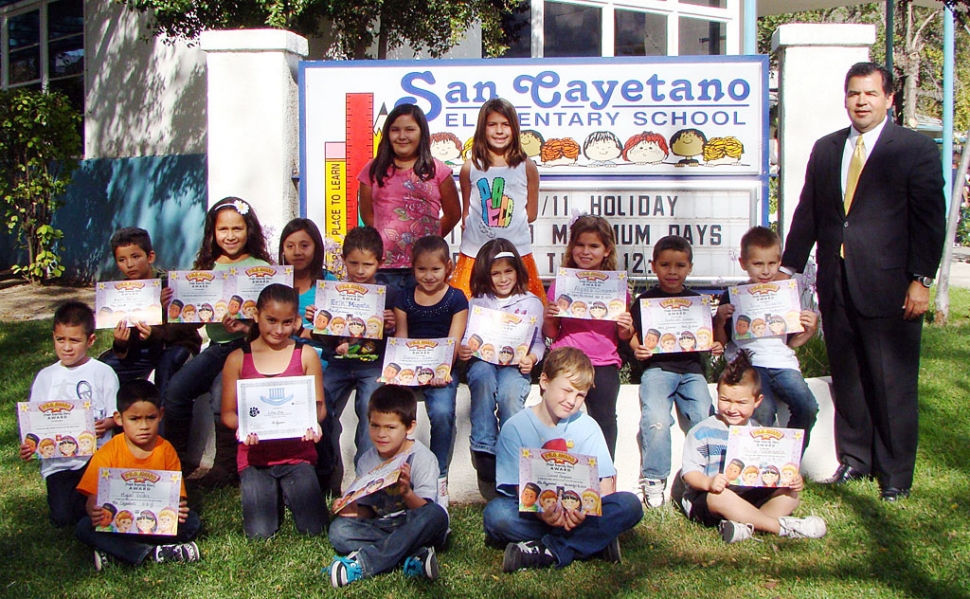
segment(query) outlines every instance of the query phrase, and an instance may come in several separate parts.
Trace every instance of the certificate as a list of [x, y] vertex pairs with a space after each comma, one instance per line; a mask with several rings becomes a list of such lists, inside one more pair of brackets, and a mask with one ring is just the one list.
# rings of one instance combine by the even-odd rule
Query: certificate
[[101, 282], [96, 284], [95, 300], [97, 317], [96, 328], [101, 329], [113, 328], [120, 322], [126, 322], [132, 327], [137, 321], [147, 325], [162, 325], [162, 310], [160, 298], [161, 279], [145, 279]]
[[729, 287], [730, 303], [736, 307], [731, 319], [734, 330], [734, 339], [780, 336], [804, 331], [800, 318], [801, 305], [797, 281], [793, 279], [788, 280], [733, 286]]
[[[228, 284], [229, 270], [209, 271], [195, 270], [193, 271], [170, 271], [168, 275], [169, 287], [173, 289], [173, 297], [167, 309], [167, 323], [196, 323], [221, 322], [229, 309], [230, 290]], [[233, 307], [236, 313], [241, 309], [241, 302], [236, 302]]]
[[[229, 313], [233, 318], [253, 320], [256, 315], [256, 305], [260, 293], [266, 286], [276, 283], [293, 287], [293, 266], [281, 266], [261, 265], [246, 268], [234, 267], [229, 269], [232, 293], [230, 298]], [[233, 301], [238, 301], [241, 308], [234, 313], [233, 309]]]
[[602, 514], [597, 461], [596, 457], [570, 453], [559, 449], [521, 448], [519, 467], [519, 512], [551, 512], [561, 508], [566, 509], [580, 510], [588, 516], [598, 516]]
[[337, 513], [349, 504], [365, 496], [372, 494], [397, 482], [400, 476], [402, 467], [412, 455], [412, 451], [408, 450], [398, 454], [368, 472], [355, 479], [343, 496], [335, 501], [333, 507], [333, 513]]
[[426, 386], [434, 379], [444, 379], [450, 376], [451, 367], [453, 362], [455, 338], [421, 339], [396, 338], [387, 339], [381, 382], [409, 386]]
[[35, 456], [41, 459], [53, 459], [92, 455], [96, 449], [95, 419], [92, 405], [89, 400], [53, 400], [37, 402], [17, 402], [17, 409], [21, 441], [32, 446]]
[[113, 468], [100, 468], [98, 479], [97, 502], [105, 512], [105, 520], [95, 529], [101, 532], [111, 532], [127, 534], [166, 535], [175, 536], [177, 532], [182, 473], [177, 471]]
[[725, 459], [725, 474], [730, 484], [748, 487], [789, 487], [792, 479], [799, 470], [805, 431], [799, 429], [747, 426], [731, 426]]
[[382, 340], [383, 335], [384, 313], [387, 288], [383, 285], [372, 285], [348, 282], [332, 281], [318, 281], [315, 296], [315, 306], [317, 310], [315, 314], [313, 333], [318, 334]]
[[557, 296], [554, 300], [559, 308], [559, 316], [567, 318], [615, 321], [627, 308], [626, 300], [628, 292], [626, 271], [609, 271], [560, 268], [557, 272], [555, 288]]
[[709, 351], [713, 340], [710, 296], [682, 296], [663, 298], [641, 298], [641, 320], [644, 345], [656, 353], [673, 353], [703, 351]]
[[318, 429], [316, 394], [314, 376], [308, 376], [278, 377], [237, 380], [237, 406], [239, 438], [242, 439], [254, 433], [261, 440], [303, 438], [309, 429]]
[[490, 363], [500, 365], [517, 365], [524, 356], [529, 354], [537, 326], [537, 319], [531, 316], [507, 313], [475, 305], [472, 307], [462, 344], [470, 347], [475, 357]]

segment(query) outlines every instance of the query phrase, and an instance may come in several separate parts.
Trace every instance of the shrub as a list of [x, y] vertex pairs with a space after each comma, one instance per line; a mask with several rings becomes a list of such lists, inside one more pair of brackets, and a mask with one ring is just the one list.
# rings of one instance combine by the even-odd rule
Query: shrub
[[14, 266], [14, 271], [23, 275], [34, 283], [60, 276], [64, 270], [58, 255], [58, 243], [64, 233], [52, 226], [53, 214], [62, 203], [59, 198], [69, 183], [81, 150], [81, 138], [79, 133], [80, 115], [71, 105], [67, 97], [59, 92], [46, 92], [23, 89], [0, 91], [0, 204], [6, 226], [14, 234], [19, 246], [27, 251], [28, 264]]

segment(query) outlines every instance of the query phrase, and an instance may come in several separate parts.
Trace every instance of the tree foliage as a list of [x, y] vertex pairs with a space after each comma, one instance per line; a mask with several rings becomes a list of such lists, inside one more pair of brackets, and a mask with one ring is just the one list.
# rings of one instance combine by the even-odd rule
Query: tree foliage
[[[153, 33], [193, 41], [206, 29], [275, 28], [286, 29], [308, 37], [333, 37], [335, 41], [328, 54], [348, 58], [385, 58], [389, 50], [406, 45], [437, 58], [459, 42], [473, 22], [480, 21], [487, 53], [495, 55], [502, 51], [500, 19], [502, 12], [510, 9], [513, 0], [169, 0], [122, 0], [130, 8], [150, 14]], [[368, 49], [377, 42], [376, 56], [368, 56]]]
[[57, 92], [43, 92], [24, 89], [0, 91], [0, 200], [7, 229], [14, 234], [20, 246], [28, 251], [28, 264], [15, 266], [14, 271], [22, 274], [35, 283], [60, 276], [64, 270], [60, 263], [58, 242], [64, 233], [51, 225], [53, 214], [62, 203], [60, 198], [78, 164], [77, 157], [81, 151], [81, 139], [78, 129], [81, 117], [64, 94]]

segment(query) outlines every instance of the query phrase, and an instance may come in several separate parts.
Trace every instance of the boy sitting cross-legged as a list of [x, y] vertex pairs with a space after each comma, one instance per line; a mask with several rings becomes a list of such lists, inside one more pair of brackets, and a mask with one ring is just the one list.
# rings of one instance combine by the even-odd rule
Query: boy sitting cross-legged
[[368, 406], [369, 436], [373, 446], [362, 454], [355, 467], [358, 478], [402, 452], [409, 451], [414, 453], [403, 466], [397, 483], [359, 499], [340, 511], [332, 521], [329, 530], [329, 539], [335, 550], [345, 557], [336, 556], [328, 568], [331, 585], [340, 588], [357, 580], [392, 570], [403, 562], [405, 577], [438, 578], [438, 567], [434, 546], [444, 543], [448, 529], [448, 514], [437, 502], [438, 460], [430, 450], [419, 442], [408, 438], [416, 428], [417, 401], [414, 395], [408, 388], [395, 385], [385, 385], [374, 391]]
[[717, 413], [694, 426], [688, 433], [684, 446], [682, 479], [686, 486], [679, 504], [688, 517], [707, 526], [718, 526], [724, 542], [733, 543], [751, 538], [755, 529], [795, 538], [820, 538], [826, 534], [825, 521], [815, 516], [796, 518], [790, 516], [800, 503], [799, 494], [803, 487], [801, 474], [794, 473], [789, 487], [745, 487], [730, 485], [725, 472], [725, 459], [730, 426], [758, 426], [751, 417], [762, 400], [760, 376], [752, 365], [747, 351], [742, 349], [722, 373], [717, 384]]
[[[593, 385], [594, 370], [588, 357], [577, 348], [563, 347], [550, 352], [546, 357], [540, 378], [541, 402], [516, 414], [507, 421], [501, 430], [496, 448], [496, 485], [499, 496], [488, 503], [484, 513], [485, 533], [492, 542], [507, 543], [503, 563], [504, 572], [556, 565], [562, 568], [576, 559], [586, 559], [599, 555], [616, 562], [620, 559], [618, 535], [636, 525], [643, 516], [640, 500], [632, 493], [615, 491], [615, 469], [599, 425], [581, 410], [587, 391]], [[597, 459], [603, 515], [596, 517], [586, 517], [581, 509], [558, 508], [552, 512], [520, 513], [518, 495], [520, 450], [522, 448], [557, 447], [573, 453], [593, 456]]]
[[[187, 507], [184, 480], [181, 489], [177, 516], [173, 513], [166, 516], [178, 520], [176, 536], [145, 534], [134, 535], [115, 532], [97, 532], [96, 525], [107, 525], [114, 515], [111, 508], [96, 503], [100, 468], [134, 468], [152, 470], [181, 471], [181, 465], [178, 456], [171, 444], [157, 435], [162, 416], [161, 399], [155, 384], [144, 380], [134, 380], [122, 384], [118, 393], [114, 423], [123, 429], [123, 434], [113, 438], [94, 454], [77, 488], [80, 493], [87, 496], [86, 510], [88, 515], [77, 524], [76, 533], [77, 539], [95, 548], [95, 567], [99, 572], [112, 558], [133, 565], [140, 565], [148, 557], [157, 562], [192, 562], [200, 560], [199, 548], [193, 541], [201, 529], [200, 518]], [[158, 516], [158, 527], [169, 528], [163, 522], [167, 510], [162, 510]]]

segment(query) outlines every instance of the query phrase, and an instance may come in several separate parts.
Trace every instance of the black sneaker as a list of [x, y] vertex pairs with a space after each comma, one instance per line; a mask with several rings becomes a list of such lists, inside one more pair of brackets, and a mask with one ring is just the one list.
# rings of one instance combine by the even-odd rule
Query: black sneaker
[[619, 563], [622, 562], [620, 546], [618, 538], [615, 538], [596, 556], [603, 560], [612, 563]]
[[97, 572], [101, 572], [112, 564], [112, 558], [105, 552], [96, 549], [94, 552], [94, 565]]
[[507, 573], [514, 572], [521, 569], [536, 568], [542, 568], [552, 566], [556, 563], [556, 559], [552, 552], [543, 544], [539, 541], [527, 541], [518, 543], [509, 543], [506, 547], [503, 560], [503, 571]]
[[154, 554], [154, 561], [159, 563], [168, 562], [195, 562], [200, 560], [201, 556], [197, 545], [193, 541], [188, 543], [156, 546]]

